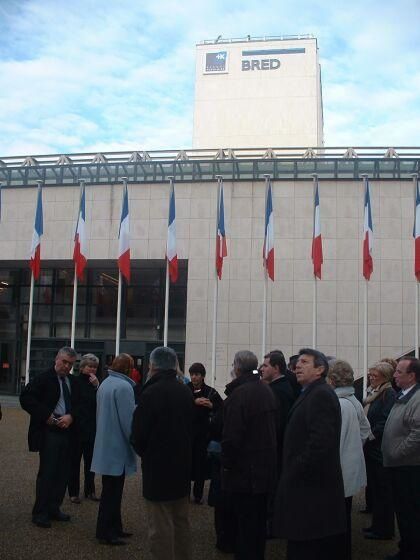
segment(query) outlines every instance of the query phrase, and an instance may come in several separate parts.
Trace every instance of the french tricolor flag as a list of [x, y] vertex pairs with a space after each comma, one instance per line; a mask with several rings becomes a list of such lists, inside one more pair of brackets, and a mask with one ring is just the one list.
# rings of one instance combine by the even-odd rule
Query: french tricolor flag
[[124, 190], [120, 224], [119, 233], [119, 241], [118, 264], [119, 270], [128, 282], [130, 281], [130, 247], [129, 224], [128, 188], [127, 187], [127, 183], [125, 183]]
[[363, 275], [366, 280], [370, 280], [371, 275], [373, 271], [373, 261], [372, 257], [373, 241], [373, 229], [371, 205], [368, 180], [366, 178], [365, 183], [364, 215], [364, 228], [363, 251]]
[[169, 205], [168, 227], [167, 238], [166, 255], [168, 266], [170, 279], [173, 284], [178, 280], [178, 266], [176, 242], [176, 215], [175, 196], [174, 185], [172, 181], [171, 186]]
[[313, 272], [315, 277], [321, 278], [321, 274], [323, 261], [323, 257], [322, 238], [321, 234], [320, 213], [319, 192], [319, 188], [317, 180], [316, 182], [315, 194], [314, 201], [314, 222], [313, 231], [312, 250]]
[[268, 186], [266, 200], [265, 223], [265, 234], [263, 250], [263, 262], [269, 277], [274, 282], [274, 233], [272, 193], [271, 181], [269, 181]]
[[38, 187], [37, 197], [37, 201], [33, 234], [32, 241], [30, 259], [30, 266], [34, 279], [38, 279], [40, 272], [40, 260], [41, 237], [43, 234], [43, 218], [42, 195], [42, 188], [40, 183]]
[[227, 257], [227, 247], [225, 226], [224, 211], [224, 203], [223, 182], [220, 180], [219, 203], [218, 207], [217, 226], [216, 251], [216, 271], [220, 281], [222, 277], [223, 262], [225, 257]]
[[85, 230], [86, 221], [85, 214], [85, 186], [83, 183], [81, 190], [80, 205], [74, 240], [74, 245], [73, 260], [75, 264], [76, 275], [79, 280], [83, 278], [83, 273], [87, 263], [87, 252]]
[[415, 217], [414, 222], [413, 235], [415, 242], [415, 276], [420, 283], [420, 199], [419, 182], [417, 179], [416, 184], [415, 207]]

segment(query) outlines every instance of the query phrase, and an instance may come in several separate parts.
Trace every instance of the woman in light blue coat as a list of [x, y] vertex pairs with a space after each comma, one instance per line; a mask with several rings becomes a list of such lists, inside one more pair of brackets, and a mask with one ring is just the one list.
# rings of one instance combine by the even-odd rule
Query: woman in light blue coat
[[354, 372], [350, 365], [345, 360], [336, 360], [330, 365], [327, 380], [334, 389], [339, 399], [342, 419], [340, 441], [340, 460], [343, 478], [347, 521], [346, 544], [344, 560], [351, 560], [351, 519], [352, 497], [360, 491], [366, 484], [366, 468], [363, 450], [363, 445], [370, 434], [370, 425], [361, 404], [355, 397], [354, 380]]
[[135, 407], [134, 390], [135, 383], [128, 377], [133, 365], [133, 359], [128, 354], [120, 354], [114, 360], [108, 372], [108, 376], [100, 386], [97, 395], [97, 426], [91, 470], [96, 473], [102, 475], [102, 492], [97, 521], [96, 536], [102, 544], [117, 545], [127, 544], [120, 538], [132, 535], [123, 531], [121, 517], [121, 505], [125, 476], [136, 472], [136, 456], [131, 446], [130, 441], [132, 418]]

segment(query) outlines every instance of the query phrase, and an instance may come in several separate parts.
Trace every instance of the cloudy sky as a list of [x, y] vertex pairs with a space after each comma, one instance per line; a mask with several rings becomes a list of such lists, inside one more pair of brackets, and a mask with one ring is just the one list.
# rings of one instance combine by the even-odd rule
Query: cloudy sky
[[318, 38], [322, 71], [326, 146], [418, 146], [420, 142], [420, 0], [327, 0], [323, 2], [306, 0], [131, 0], [0, 0], [0, 156], [122, 150], [191, 148], [194, 87], [195, 44], [204, 39], [214, 39], [220, 34], [229, 37], [299, 34], [311, 33]]

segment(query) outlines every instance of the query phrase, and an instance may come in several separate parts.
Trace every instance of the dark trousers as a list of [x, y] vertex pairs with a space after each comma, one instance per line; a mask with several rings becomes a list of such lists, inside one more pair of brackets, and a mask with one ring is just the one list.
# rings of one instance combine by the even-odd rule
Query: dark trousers
[[335, 535], [319, 539], [300, 541], [295, 541], [289, 540], [287, 544], [287, 560], [339, 560], [345, 556], [343, 556], [344, 544], [344, 535]]
[[368, 484], [371, 492], [372, 506], [372, 523], [371, 528], [372, 532], [383, 537], [390, 538], [394, 536], [394, 512], [392, 496], [392, 492], [390, 474], [380, 461], [373, 460], [370, 458], [366, 457], [366, 464], [368, 476]]
[[237, 522], [237, 532], [235, 556], [235, 560], [264, 560], [266, 536], [267, 508], [267, 494], [232, 493], [233, 506]]
[[202, 500], [205, 481], [208, 477], [207, 468], [208, 461], [207, 454], [207, 438], [200, 435], [195, 438], [193, 442], [192, 453], [192, 480], [194, 481], [193, 488], [193, 495], [195, 500], [198, 501]]
[[70, 476], [68, 486], [68, 492], [70, 497], [79, 496], [80, 488], [80, 464], [82, 456], [84, 461], [84, 493], [85, 497], [95, 493], [94, 479], [95, 475], [90, 469], [93, 455], [94, 442], [75, 440], [73, 444], [72, 443], [71, 455]]
[[399, 544], [401, 560], [418, 560], [420, 557], [420, 466], [403, 466], [386, 469], [390, 472], [394, 501], [395, 511], [401, 539]]
[[96, 532], [96, 538], [105, 540], [117, 538], [122, 533], [121, 507], [122, 497], [125, 479], [125, 474], [118, 476], [102, 475], [102, 491], [98, 514]]
[[344, 552], [342, 558], [344, 560], [351, 560], [352, 556], [352, 526], [351, 522], [352, 508], [352, 496], [345, 498], [346, 522], [346, 529], [344, 545]]
[[45, 517], [56, 514], [59, 510], [65, 494], [69, 476], [70, 448], [70, 436], [68, 431], [53, 427], [49, 428], [45, 427], [45, 436], [42, 448], [39, 453], [39, 469], [36, 482], [36, 498], [31, 515]]

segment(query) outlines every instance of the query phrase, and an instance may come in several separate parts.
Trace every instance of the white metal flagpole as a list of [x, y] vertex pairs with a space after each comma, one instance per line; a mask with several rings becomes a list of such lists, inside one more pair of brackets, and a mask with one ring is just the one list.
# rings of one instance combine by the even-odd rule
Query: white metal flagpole
[[[416, 277], [415, 288], [415, 308], [414, 313], [415, 315], [414, 320], [415, 324], [414, 333], [414, 353], [416, 358], [419, 359], [419, 282]], [[415, 173], [411, 176], [413, 177], [414, 197], [414, 222], [415, 230], [420, 226], [417, 223], [417, 191], [418, 175], [419, 174]], [[414, 242], [416, 245], [416, 234], [418, 233], [414, 231]], [[416, 247], [415, 249], [415, 256], [416, 254]]]
[[[267, 325], [267, 293], [268, 277], [267, 264], [264, 253], [264, 281], [263, 304], [262, 331], [262, 339], [261, 358], [261, 362], [263, 361], [266, 353], [266, 347]], [[270, 175], [264, 175], [265, 179], [265, 206], [264, 227], [266, 228], [267, 202], [267, 198], [269, 185]], [[268, 232], [264, 231], [265, 243], [267, 242], [267, 233]]]
[[[75, 341], [76, 321], [77, 299], [78, 284], [77, 271], [77, 265], [75, 262], [74, 269], [74, 276], [73, 295], [72, 312], [71, 335], [71, 340], [70, 345], [73, 349], [75, 346]], [[80, 180], [80, 198], [82, 194], [85, 182], [84, 180]], [[80, 206], [79, 209], [79, 213], [77, 223], [80, 218]]]
[[30, 357], [31, 345], [32, 323], [33, 307], [34, 285], [34, 275], [32, 271], [31, 276], [30, 292], [29, 305], [28, 325], [27, 338], [27, 346], [26, 359], [25, 382], [26, 386], [29, 382], [29, 377]]
[[167, 258], [166, 261], [166, 278], [165, 295], [165, 299], [164, 322], [164, 339], [163, 343], [166, 347], [168, 343], [168, 318], [169, 296], [169, 282], [170, 284], [169, 275], [169, 266]]
[[[213, 314], [212, 337], [211, 371], [211, 386], [214, 387], [216, 380], [216, 354], [217, 332], [217, 323], [218, 301], [218, 282], [219, 284], [216, 265], [214, 267], [214, 278], [213, 301]], [[218, 237], [218, 229], [220, 205], [220, 195], [222, 176], [218, 175], [216, 177], [218, 181], [217, 199], [215, 236], [216, 242], [219, 242]]]
[[[168, 256], [166, 254], [166, 274], [165, 297], [164, 320], [164, 338], [163, 343], [166, 347], [168, 343], [168, 328], [169, 306], [169, 291], [170, 285]], [[169, 194], [169, 208], [171, 203], [171, 196], [173, 184], [174, 176], [169, 176], [170, 189]], [[167, 234], [169, 236], [169, 230]]]
[[115, 356], [118, 356], [120, 352], [120, 337], [121, 315], [121, 306], [122, 284], [122, 277], [121, 270], [119, 270], [118, 285], [117, 311], [116, 333], [116, 337]]
[[76, 265], [75, 263], [74, 271], [74, 275], [73, 296], [72, 318], [71, 329], [71, 339], [70, 344], [71, 348], [74, 348], [75, 342], [76, 317], [77, 300], [78, 280], [76, 272]]
[[[317, 278], [315, 274], [313, 276], [313, 327], [312, 331], [313, 333], [312, 342], [312, 346], [315, 350], [317, 346]], [[315, 211], [315, 193], [318, 176], [317, 174], [313, 174], [313, 199], [314, 203], [313, 222], [313, 240], [314, 242], [315, 228], [315, 218], [316, 220]]]
[[[363, 391], [363, 399], [365, 399], [367, 395], [367, 386], [368, 364], [368, 281], [365, 277], [364, 286], [364, 311], [363, 318], [364, 316], [363, 327]], [[367, 174], [363, 174], [364, 194], [364, 201], [365, 201], [366, 185], [368, 178]], [[365, 217], [366, 210], [364, 206], [364, 215]]]

